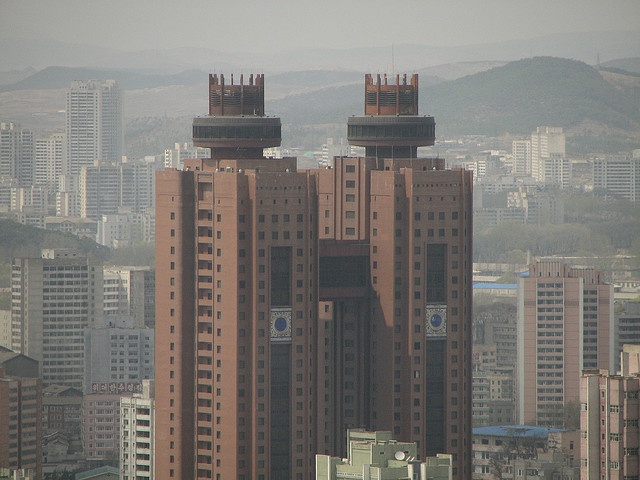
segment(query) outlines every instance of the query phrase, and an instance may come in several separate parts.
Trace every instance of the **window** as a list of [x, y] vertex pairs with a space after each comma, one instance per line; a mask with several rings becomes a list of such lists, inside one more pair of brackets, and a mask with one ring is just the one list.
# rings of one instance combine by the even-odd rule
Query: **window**
[[355, 195], [353, 194], [347, 194], [346, 197], [346, 202], [355, 202]]
[[355, 180], [347, 180], [346, 183], [346, 187], [349, 188], [355, 188]]

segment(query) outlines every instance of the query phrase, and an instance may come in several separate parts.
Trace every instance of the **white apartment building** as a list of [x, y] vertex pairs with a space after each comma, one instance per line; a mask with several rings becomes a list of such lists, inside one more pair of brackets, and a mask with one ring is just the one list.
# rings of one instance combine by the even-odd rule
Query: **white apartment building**
[[111, 248], [115, 248], [130, 247], [143, 241], [143, 236], [142, 215], [135, 213], [116, 213], [108, 215], [102, 215], [101, 219], [98, 221], [97, 228], [96, 242]]
[[531, 176], [531, 140], [514, 140], [512, 143], [512, 148], [513, 164], [512, 175], [524, 175]]
[[112, 316], [130, 316], [134, 319], [134, 327], [153, 327], [155, 323], [155, 271], [149, 267], [143, 266], [113, 266], [104, 268], [104, 309], [105, 317]]
[[637, 150], [637, 155], [613, 155], [594, 159], [593, 164], [593, 174], [594, 190], [600, 190], [621, 199], [635, 202], [640, 200], [640, 150]]
[[94, 165], [94, 161], [109, 162], [120, 162], [123, 152], [123, 95], [116, 81], [112, 80], [103, 81], [95, 80], [73, 82], [66, 95], [66, 116], [67, 154], [63, 169], [64, 174], [78, 175], [82, 167]]
[[58, 185], [58, 180], [62, 174], [62, 167], [64, 159], [66, 155], [66, 135], [61, 133], [52, 135], [49, 137], [36, 139], [35, 144], [35, 168], [34, 181], [36, 185], [47, 187], [48, 192], [52, 193], [55, 192]]
[[43, 386], [56, 384], [82, 389], [84, 376], [84, 335], [86, 329], [101, 325], [103, 303], [102, 266], [95, 260], [87, 257], [72, 249], [45, 249], [40, 258], [15, 258], [11, 273], [12, 287], [12, 349], [40, 361]]
[[164, 154], [164, 168], [176, 168], [181, 169], [183, 166], [185, 158], [208, 158], [210, 154], [208, 148], [196, 147], [191, 143], [184, 143], [174, 143], [174, 148], [165, 149]]
[[531, 174], [537, 181], [547, 185], [554, 185], [562, 187], [568, 187], [571, 182], [571, 162], [566, 158], [565, 139], [565, 135], [561, 127], [553, 127], [543, 126], [538, 128], [531, 135]]
[[153, 460], [155, 451], [154, 446], [154, 381], [144, 381], [142, 394], [135, 394], [131, 397], [122, 397], [120, 404], [120, 478], [124, 480], [153, 480], [154, 476]]
[[97, 392], [104, 391], [103, 385], [119, 385], [118, 390], [127, 391], [137, 391], [144, 380], [153, 378], [154, 372], [153, 354], [154, 348], [154, 332], [152, 328], [137, 328], [131, 316], [107, 317], [105, 321], [106, 325], [99, 328], [87, 329], [85, 333], [85, 392]]
[[17, 181], [20, 186], [28, 186], [33, 183], [34, 175], [34, 136], [32, 131], [23, 129], [17, 124], [3, 121], [0, 125], [0, 178], [13, 179]]

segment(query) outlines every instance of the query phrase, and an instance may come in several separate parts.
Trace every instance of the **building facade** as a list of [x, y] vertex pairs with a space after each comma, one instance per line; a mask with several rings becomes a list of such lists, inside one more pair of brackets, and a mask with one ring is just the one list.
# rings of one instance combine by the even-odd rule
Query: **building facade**
[[84, 330], [101, 324], [103, 302], [102, 265], [72, 249], [44, 249], [40, 258], [15, 258], [12, 267], [12, 342], [14, 350], [26, 354], [39, 361], [44, 386], [58, 384], [82, 389], [84, 374]]
[[531, 135], [531, 174], [534, 179], [546, 185], [552, 185], [562, 187], [568, 187], [571, 182], [571, 164], [568, 158], [566, 158], [565, 139], [565, 135], [561, 127], [553, 127], [543, 126], [538, 128]]
[[82, 167], [93, 166], [96, 161], [103, 162], [120, 162], [123, 154], [123, 94], [116, 81], [112, 80], [103, 81], [95, 80], [87, 81], [74, 81], [66, 94], [66, 131], [67, 141], [66, 158], [62, 170], [64, 175], [78, 175]]
[[91, 393], [84, 396], [82, 407], [82, 441], [84, 457], [89, 461], [114, 460], [119, 457], [120, 437], [120, 403], [123, 395], [132, 395], [125, 393]]
[[531, 140], [514, 140], [512, 143], [512, 150], [513, 162], [512, 175], [524, 175], [531, 176]]
[[616, 366], [615, 371], [619, 371], [620, 367], [619, 363], [620, 355], [623, 351], [624, 345], [640, 345], [640, 302], [627, 301], [623, 303], [623, 309], [615, 314], [616, 334], [616, 348], [615, 352]]
[[473, 428], [473, 480], [511, 479], [516, 480], [560, 479], [567, 480], [577, 480], [581, 479], [579, 466], [580, 448], [579, 432], [523, 425], [505, 425]]
[[313, 454], [343, 455], [346, 429], [356, 426], [391, 431], [394, 437], [416, 443], [420, 457], [451, 453], [453, 478], [468, 478], [471, 468], [471, 286], [472, 180], [470, 172], [445, 169], [443, 159], [417, 158], [417, 146], [434, 144], [435, 119], [417, 115], [418, 77], [395, 79], [365, 77], [365, 115], [348, 118], [349, 144], [366, 148], [364, 157], [335, 157], [333, 169], [297, 170], [295, 158], [264, 158], [262, 149], [280, 145], [280, 119], [264, 116], [264, 77], [250, 77], [249, 84], [226, 84], [224, 77], [211, 75], [209, 116], [194, 119], [194, 145], [211, 148], [211, 158], [185, 160], [185, 171], [167, 170], [158, 173], [156, 228], [156, 391], [156, 448], [169, 453], [157, 458], [157, 478], [311, 478], [315, 467]]
[[33, 184], [34, 178], [34, 157], [35, 153], [34, 136], [32, 131], [24, 129], [18, 124], [3, 121], [0, 125], [0, 178], [12, 179], [16, 181], [19, 186], [29, 186]]
[[153, 327], [155, 323], [155, 271], [151, 267], [141, 266], [113, 266], [104, 268], [104, 316], [132, 316], [136, 327]]
[[154, 400], [155, 394], [153, 381], [144, 381], [142, 393], [135, 394], [131, 397], [123, 397], [120, 402], [120, 471], [122, 480], [154, 480], [154, 460], [155, 456], [154, 441], [154, 435], [155, 405]]
[[639, 449], [640, 445], [640, 431], [639, 427], [640, 417], [640, 348], [636, 345], [626, 345], [621, 355], [621, 369], [616, 376], [603, 369], [586, 371], [582, 374], [580, 395], [581, 407], [581, 480], [605, 479], [621, 479], [636, 478], [640, 473]]
[[66, 138], [65, 134], [54, 134], [46, 138], [37, 138], [35, 141], [35, 169], [34, 184], [46, 187], [48, 192], [52, 194], [56, 192], [58, 185], [58, 181], [62, 173], [62, 167], [66, 154]]
[[567, 403], [579, 401], [581, 371], [585, 369], [611, 368], [613, 364], [614, 347], [613, 294], [612, 286], [604, 281], [604, 275], [592, 268], [574, 267], [559, 261], [547, 260], [530, 265], [528, 276], [519, 279], [518, 311], [518, 419], [522, 424], [564, 428], [564, 408]]
[[4, 348], [0, 346], [0, 470], [9, 474], [10, 478], [24, 478], [30, 480], [37, 480], [41, 478], [42, 472], [42, 383], [39, 377], [38, 362], [31, 358]]
[[82, 412], [83, 394], [81, 390], [75, 388], [58, 385], [51, 385], [43, 389], [43, 402], [42, 413], [46, 455], [45, 462], [45, 467], [60, 464], [73, 464], [81, 459], [83, 450], [82, 443]]
[[593, 159], [593, 184], [594, 190], [605, 192], [618, 198], [634, 202], [640, 200], [640, 151], [635, 150], [633, 155], [623, 155], [600, 157]]
[[117, 385], [119, 391], [139, 391], [144, 380], [152, 379], [154, 374], [153, 366], [154, 340], [154, 332], [152, 328], [136, 326], [132, 317], [116, 317], [112, 316], [105, 319], [106, 325], [98, 328], [86, 328], [85, 333], [85, 360], [84, 373], [85, 377], [84, 392], [100, 392], [104, 385]]

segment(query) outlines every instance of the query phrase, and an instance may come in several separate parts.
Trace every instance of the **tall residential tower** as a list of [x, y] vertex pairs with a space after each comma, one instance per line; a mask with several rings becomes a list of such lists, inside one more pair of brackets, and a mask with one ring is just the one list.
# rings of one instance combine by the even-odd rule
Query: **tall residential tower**
[[356, 427], [389, 431], [398, 439], [416, 443], [421, 457], [452, 453], [454, 479], [470, 478], [471, 470], [471, 292], [472, 179], [469, 171], [446, 170], [443, 159], [418, 158], [417, 148], [435, 142], [434, 117], [418, 116], [418, 77], [365, 78], [365, 115], [348, 119], [349, 144], [365, 147], [366, 157], [335, 157], [333, 169], [297, 170], [296, 158], [264, 158], [262, 149], [280, 145], [280, 119], [264, 115], [264, 80], [262, 75], [227, 83], [222, 75], [209, 78], [209, 116], [193, 119], [194, 145], [211, 149], [211, 158], [186, 160], [184, 171], [169, 169], [157, 174], [156, 276], [156, 447], [167, 454], [156, 457], [156, 478], [312, 479], [315, 454], [344, 455], [346, 429]]
[[613, 288], [605, 282], [603, 273], [591, 268], [574, 266], [555, 260], [543, 260], [530, 265], [528, 276], [519, 279], [518, 306], [518, 377], [518, 415], [520, 424], [565, 428], [565, 409], [567, 404], [578, 404], [580, 391], [580, 378], [583, 370], [612, 369], [614, 353]]
[[88, 81], [74, 81], [67, 92], [66, 101], [66, 124], [67, 144], [66, 159], [62, 170], [64, 175], [78, 175], [82, 166], [93, 166], [95, 161], [106, 162], [120, 162], [123, 154], [123, 94], [115, 80], [102, 81], [90, 80]]

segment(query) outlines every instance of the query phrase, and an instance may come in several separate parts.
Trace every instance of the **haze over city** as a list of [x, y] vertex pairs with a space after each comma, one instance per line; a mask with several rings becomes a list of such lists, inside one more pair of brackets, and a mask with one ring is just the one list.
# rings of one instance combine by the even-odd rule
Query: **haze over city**
[[319, 480], [391, 478], [463, 480], [639, 478], [640, 472], [640, 5], [639, 1], [450, 1], [156, 1], [0, 0], [0, 473], [13, 480]]
[[[177, 2], [169, 0], [128, 2], [123, 0], [108, 2], [69, 0], [52, 2], [5, 0], [0, 5], [0, 38], [25, 41], [26, 52], [33, 40], [65, 43], [71, 51], [73, 44], [103, 49], [131, 51], [185, 48], [215, 50], [222, 55], [249, 54], [254, 64], [242, 66], [270, 70], [273, 66], [261, 62], [259, 55], [304, 49], [348, 49], [397, 46], [398, 59], [402, 58], [402, 45], [420, 45], [443, 48], [485, 44], [490, 52], [493, 43], [524, 41], [538, 37], [554, 36], [556, 44], [561, 43], [562, 35], [580, 32], [625, 32], [636, 33], [628, 41], [638, 49], [640, 7], [636, 1], [617, 0], [604, 2], [593, 0], [581, 1], [571, 0], [517, 1], [489, 0], [485, 1], [459, 0], [452, 2], [402, 1], [315, 1], [283, 0], [271, 2], [211, 2], [192, 0]], [[522, 54], [530, 56], [557, 55], [548, 45], [538, 47], [534, 44]], [[421, 67], [433, 64], [426, 57], [422, 65], [398, 65], [404, 68]], [[0, 62], [0, 70], [6, 70], [6, 59]], [[213, 69], [218, 58], [208, 59]], [[494, 60], [506, 60], [497, 56]]]

